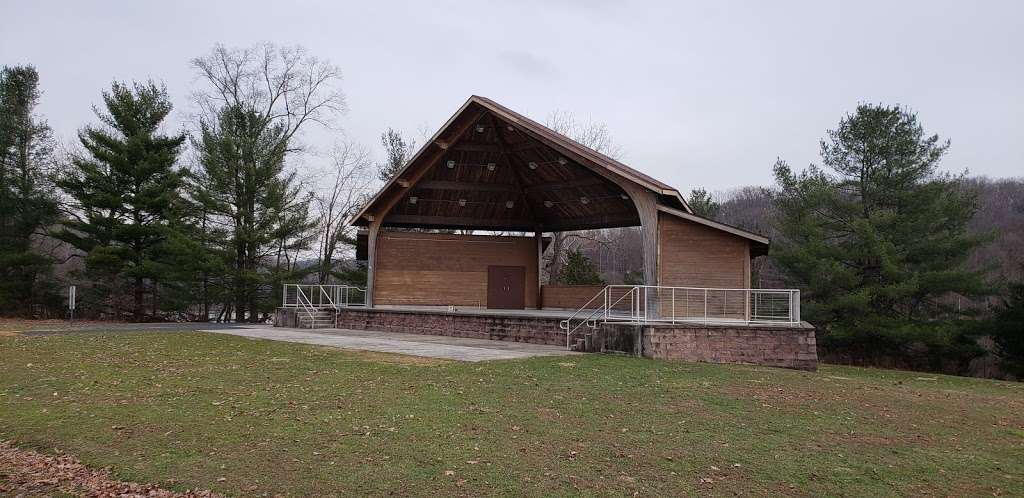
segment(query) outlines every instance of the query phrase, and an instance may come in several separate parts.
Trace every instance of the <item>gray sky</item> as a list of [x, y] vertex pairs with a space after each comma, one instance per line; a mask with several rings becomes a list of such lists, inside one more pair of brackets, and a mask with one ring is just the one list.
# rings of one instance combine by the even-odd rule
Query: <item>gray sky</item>
[[[90, 108], [113, 80], [163, 79], [175, 100], [177, 123], [193, 110], [188, 94], [198, 84], [188, 62], [218, 43], [244, 47], [262, 41], [302, 46], [340, 66], [350, 110], [338, 123], [346, 134], [380, 154], [377, 137], [389, 125], [419, 137], [422, 126], [434, 131], [471, 93], [486, 96], [542, 122], [553, 109], [606, 123], [628, 164], [685, 191], [698, 185], [714, 190], [771, 182], [770, 167], [778, 156], [799, 167], [817, 159], [818, 140], [859, 102], [900, 103], [914, 108], [927, 129], [953, 141], [944, 169], [997, 177], [1024, 175], [1024, 2], [813, 2], [666, 2], [632, 3], [604, 1], [496, 2], [293, 2], [223, 1], [121, 2], [0, 0], [0, 64], [33, 63], [41, 74], [44, 96], [40, 109], [60, 137], [70, 138], [81, 125], [94, 121]], [[330, 136], [316, 132], [307, 139], [327, 147]]]

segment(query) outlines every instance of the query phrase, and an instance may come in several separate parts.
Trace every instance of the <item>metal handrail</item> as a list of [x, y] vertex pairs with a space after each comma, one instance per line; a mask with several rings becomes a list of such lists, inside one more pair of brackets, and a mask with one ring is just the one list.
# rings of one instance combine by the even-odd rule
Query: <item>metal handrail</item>
[[[559, 327], [566, 331], [566, 348], [570, 348], [572, 335], [582, 326], [594, 322], [597, 316], [603, 315], [603, 322], [635, 323], [633, 324], [691, 322], [725, 324], [796, 324], [800, 322], [800, 291], [796, 289], [750, 289], [679, 287], [640, 285], [607, 285], [568, 318], [560, 322]], [[689, 315], [691, 297], [698, 297], [701, 315]], [[629, 299], [629, 311], [623, 314], [614, 310], [628, 295]], [[716, 316], [708, 312], [711, 301], [721, 299], [720, 310]], [[741, 293], [741, 300], [733, 301], [735, 309], [729, 310], [729, 293]], [[677, 315], [677, 294], [683, 294], [683, 317]], [[624, 293], [612, 302], [614, 289], [625, 289]], [[599, 297], [604, 297], [602, 307], [590, 308]], [[661, 309], [666, 303], [670, 308], [671, 314], [664, 317]], [[572, 321], [578, 318], [584, 316], [578, 324], [572, 327]]]
[[[307, 305], [314, 308], [366, 307], [366, 292], [364, 288], [348, 285], [295, 284], [283, 284], [282, 307], [298, 307]], [[299, 302], [300, 293], [306, 299], [306, 303]], [[362, 293], [362, 300], [355, 299]], [[296, 289], [294, 293], [289, 293], [292, 288]], [[294, 294], [295, 300], [290, 299]]]
[[[608, 310], [616, 305], [620, 302], [628, 295], [632, 295], [634, 291], [632, 290], [621, 296], [613, 302], [609, 303], [610, 297], [609, 290], [611, 286], [607, 286], [587, 302], [583, 307], [568, 318], [560, 323], [560, 328], [566, 331], [566, 345], [567, 349], [570, 347], [572, 335], [582, 326], [589, 323], [594, 320], [595, 315], [604, 314], [604, 321], [608, 321], [609, 317]], [[575, 327], [569, 328], [572, 319], [587, 308], [596, 298], [604, 296], [604, 303], [602, 307], [593, 309], [589, 315], [578, 323]]]
[[302, 289], [297, 287], [296, 290], [296, 301], [302, 306], [303, 310], [308, 316], [310, 320], [314, 320], [316, 311], [308, 297]]

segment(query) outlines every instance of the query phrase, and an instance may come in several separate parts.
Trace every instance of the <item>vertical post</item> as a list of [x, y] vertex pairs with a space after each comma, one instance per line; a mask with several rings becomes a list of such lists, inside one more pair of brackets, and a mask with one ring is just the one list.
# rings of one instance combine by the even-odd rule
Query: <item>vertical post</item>
[[282, 307], [286, 307], [287, 305], [287, 292], [288, 284], [283, 284], [282, 295]]
[[704, 290], [704, 320], [705, 324], [707, 322], [707, 318], [708, 294], [708, 290], [706, 287]]
[[745, 300], [744, 301], [744, 318], [745, 322], [750, 323], [750, 297], [753, 290], [748, 288], [744, 293]]
[[374, 286], [376, 267], [376, 263], [377, 241], [381, 223], [379, 219], [375, 218], [369, 223], [368, 232], [367, 275], [366, 300], [366, 307], [373, 307]]
[[610, 286], [606, 286], [603, 291], [604, 295], [604, 321], [607, 322], [609, 314], [609, 292]]
[[543, 233], [541, 227], [535, 227], [534, 234], [537, 255], [536, 260], [536, 301], [537, 299], [536, 305], [537, 309], [543, 309], [543, 301], [541, 279], [541, 273], [543, 258]]
[[676, 315], [675, 306], [676, 308], [675, 299], [675, 290], [674, 286], [671, 290], [671, 295], [672, 317], [672, 323], [675, 324], [676, 322]]
[[76, 306], [76, 286], [72, 284], [69, 288], [69, 302], [68, 300], [69, 308], [69, 318], [72, 323], [74, 319], [74, 313]]
[[798, 323], [801, 321], [800, 314], [800, 290], [794, 290], [791, 294], [791, 319], [794, 323]]

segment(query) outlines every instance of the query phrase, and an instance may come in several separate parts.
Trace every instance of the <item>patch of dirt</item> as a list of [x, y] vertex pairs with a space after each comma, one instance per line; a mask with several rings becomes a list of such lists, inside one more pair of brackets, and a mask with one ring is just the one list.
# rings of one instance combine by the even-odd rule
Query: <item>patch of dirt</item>
[[108, 470], [93, 470], [80, 463], [76, 458], [68, 455], [46, 455], [30, 450], [16, 448], [10, 441], [0, 441], [0, 496], [49, 496], [60, 493], [99, 498], [140, 498], [145, 497], [168, 498], [217, 498], [221, 496], [211, 491], [188, 491], [180, 493], [164, 489], [152, 484], [141, 484], [122, 481], [112, 478]]

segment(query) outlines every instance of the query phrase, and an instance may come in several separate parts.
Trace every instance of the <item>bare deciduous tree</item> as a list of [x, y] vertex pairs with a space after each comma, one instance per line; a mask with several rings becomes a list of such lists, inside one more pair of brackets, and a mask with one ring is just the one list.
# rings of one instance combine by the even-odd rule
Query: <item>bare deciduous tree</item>
[[372, 190], [374, 182], [374, 171], [369, 153], [365, 148], [350, 141], [345, 141], [336, 145], [331, 153], [331, 167], [324, 175], [331, 179], [331, 184], [324, 190], [314, 194], [314, 200], [317, 209], [316, 213], [319, 232], [318, 251], [318, 282], [322, 284], [327, 283], [334, 265], [336, 252], [340, 241], [354, 238], [353, 228], [346, 225], [347, 219], [360, 207]]
[[[548, 128], [604, 155], [617, 159], [623, 155], [620, 146], [615, 144], [605, 123], [591, 121], [581, 122], [569, 111], [555, 111], [548, 115], [545, 124]], [[587, 241], [594, 243], [600, 239], [607, 249], [610, 240], [617, 240], [617, 237], [607, 237], [611, 234], [600, 234], [595, 231], [586, 232], [553, 232], [550, 245], [544, 256], [544, 267], [550, 283], [560, 281], [560, 273], [568, 253], [580, 248]], [[609, 249], [611, 253], [618, 253], [613, 249]]]
[[309, 121], [330, 127], [333, 116], [346, 110], [345, 95], [336, 87], [342, 76], [337, 66], [311, 55], [302, 47], [287, 47], [266, 43], [248, 48], [228, 48], [219, 44], [206, 56], [193, 59], [192, 65], [207, 82], [211, 88], [197, 91], [194, 95], [202, 112], [209, 118], [217, 115], [223, 107], [233, 106], [262, 116], [264, 126], [279, 125], [286, 129], [281, 135], [282, 140], [290, 143], [297, 132]]

